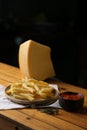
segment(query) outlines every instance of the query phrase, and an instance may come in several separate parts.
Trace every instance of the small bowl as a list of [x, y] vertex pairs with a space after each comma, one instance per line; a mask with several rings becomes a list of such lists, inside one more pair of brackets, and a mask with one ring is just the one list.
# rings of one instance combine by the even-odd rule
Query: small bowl
[[62, 108], [68, 111], [74, 111], [72, 112], [79, 111], [81, 109], [82, 109], [84, 102], [84, 95], [80, 93], [74, 92], [67, 91], [69, 92], [64, 92], [60, 94], [59, 99], [59, 103]]

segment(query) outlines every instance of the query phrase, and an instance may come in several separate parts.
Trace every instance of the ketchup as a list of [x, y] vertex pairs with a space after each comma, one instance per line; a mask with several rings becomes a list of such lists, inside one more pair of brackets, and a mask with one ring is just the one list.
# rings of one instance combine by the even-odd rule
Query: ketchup
[[65, 98], [63, 99], [76, 100], [80, 100], [83, 96], [81, 94], [75, 93], [64, 93], [60, 95], [62, 96], [61, 97]]

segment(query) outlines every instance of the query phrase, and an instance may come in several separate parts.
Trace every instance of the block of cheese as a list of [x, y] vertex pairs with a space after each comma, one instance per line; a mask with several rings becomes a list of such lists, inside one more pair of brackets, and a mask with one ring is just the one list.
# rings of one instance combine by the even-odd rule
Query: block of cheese
[[25, 42], [21, 44], [20, 43], [19, 52], [19, 66], [20, 70], [23, 75], [23, 77], [26, 76], [24, 77], [33, 78], [39, 80], [44, 80], [51, 77], [55, 76], [55, 72], [52, 61], [51, 56], [51, 48], [47, 46], [32, 40], [29, 40]]

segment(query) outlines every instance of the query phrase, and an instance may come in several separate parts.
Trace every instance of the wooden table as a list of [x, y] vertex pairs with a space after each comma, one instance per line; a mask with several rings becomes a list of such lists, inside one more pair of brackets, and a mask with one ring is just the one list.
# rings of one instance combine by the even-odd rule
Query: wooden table
[[[81, 112], [74, 113], [65, 111], [66, 110], [60, 109], [57, 115], [50, 115], [42, 112], [36, 109], [31, 109], [27, 108], [23, 109], [7, 110], [0, 110], [0, 130], [27, 130], [31, 129], [44, 130], [82, 130], [87, 129], [87, 90], [82, 88], [78, 87], [68, 84], [61, 82], [54, 81], [55, 84], [56, 82], [61, 90], [62, 91], [68, 91], [68, 90], [72, 91], [81, 92], [83, 95], [84, 93], [85, 99], [84, 106]], [[9, 83], [15, 82], [22, 78], [19, 68], [14, 67], [3, 63], [0, 63], [0, 84], [5, 85], [3, 86], [8, 86]], [[50, 83], [54, 83], [51, 80]]]

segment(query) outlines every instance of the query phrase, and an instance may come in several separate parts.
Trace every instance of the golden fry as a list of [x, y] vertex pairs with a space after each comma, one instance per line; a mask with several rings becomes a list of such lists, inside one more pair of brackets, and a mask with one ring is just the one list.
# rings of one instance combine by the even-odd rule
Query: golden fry
[[30, 101], [34, 100], [34, 97], [30, 95], [27, 95], [23, 93], [22, 93], [18, 95], [16, 94], [14, 94], [14, 98], [19, 99], [26, 100], [30, 100]]
[[54, 94], [54, 88], [47, 83], [43, 81], [39, 81], [35, 79], [30, 79], [26, 78], [24, 79], [23, 79], [20, 81], [11, 85], [10, 84], [10, 89], [6, 91], [8, 92], [5, 92], [9, 95], [12, 95], [14, 98], [26, 100], [31, 100], [29, 101], [40, 99], [45, 99], [49, 97], [49, 98], [53, 96]]

